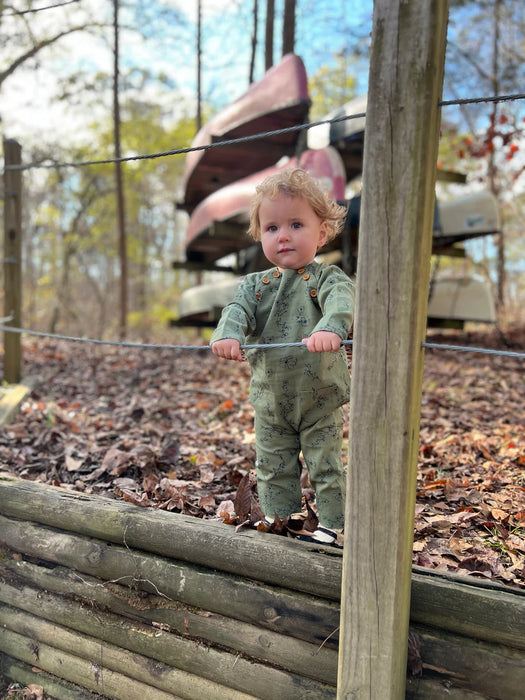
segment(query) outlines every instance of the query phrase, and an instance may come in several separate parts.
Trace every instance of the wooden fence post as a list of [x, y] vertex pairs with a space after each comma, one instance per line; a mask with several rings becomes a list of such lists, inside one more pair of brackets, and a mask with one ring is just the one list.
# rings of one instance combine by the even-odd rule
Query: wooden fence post
[[[21, 165], [21, 146], [17, 141], [10, 139], [3, 142], [5, 170], [4, 168], [4, 316], [11, 318], [4, 324], [16, 327], [21, 327], [21, 304], [22, 238], [21, 215], [21, 188], [22, 178], [20, 170], [9, 170], [7, 166]], [[4, 336], [4, 380], [10, 383], [18, 383], [21, 378], [21, 334], [5, 331]]]
[[342, 616], [338, 676], [338, 699], [390, 700], [404, 698], [410, 597], [411, 566], [423, 360], [429, 280], [435, 180], [448, 6], [448, 0], [375, 0], [367, 111], [357, 279], [357, 299], [350, 411], [350, 436], [342, 594]]

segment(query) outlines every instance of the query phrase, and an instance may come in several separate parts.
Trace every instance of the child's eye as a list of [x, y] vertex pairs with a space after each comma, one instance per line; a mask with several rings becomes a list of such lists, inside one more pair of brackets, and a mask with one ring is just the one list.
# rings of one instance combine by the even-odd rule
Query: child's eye
[[270, 232], [273, 232], [277, 230], [277, 226], [271, 224], [266, 227], [266, 230]]
[[301, 228], [302, 225], [301, 222], [297, 221], [295, 222], [293, 222], [292, 227], [293, 229], [297, 229]]

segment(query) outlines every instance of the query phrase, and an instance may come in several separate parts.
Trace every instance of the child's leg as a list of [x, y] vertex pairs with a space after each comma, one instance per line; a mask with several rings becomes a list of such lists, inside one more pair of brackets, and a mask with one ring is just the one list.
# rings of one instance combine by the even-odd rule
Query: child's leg
[[325, 416], [319, 416], [318, 420], [302, 430], [301, 435], [301, 444], [311, 483], [315, 491], [320, 524], [329, 528], [343, 528], [344, 524], [345, 478], [341, 457], [343, 424], [343, 417], [342, 408], [337, 410]]
[[255, 428], [257, 461], [256, 465], [259, 502], [265, 515], [271, 519], [277, 514], [281, 519], [301, 510], [302, 493], [300, 479], [302, 466], [299, 460], [300, 445], [298, 434], [289, 426], [277, 425], [273, 416], [255, 411]]

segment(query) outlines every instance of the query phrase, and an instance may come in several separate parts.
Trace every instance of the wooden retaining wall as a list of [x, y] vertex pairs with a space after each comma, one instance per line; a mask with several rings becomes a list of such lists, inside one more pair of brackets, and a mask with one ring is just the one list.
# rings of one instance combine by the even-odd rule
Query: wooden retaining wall
[[[182, 698], [291, 700], [335, 698], [342, 552], [218, 523], [136, 506], [99, 496], [90, 496], [23, 480], [0, 477], [0, 673], [11, 680], [42, 685], [50, 697], [71, 700], [97, 697], [148, 700]], [[436, 574], [417, 568], [412, 579], [411, 630], [419, 635], [423, 668], [421, 677], [408, 676], [406, 697], [429, 700], [436, 698], [516, 700], [525, 696], [525, 594], [493, 584]]]

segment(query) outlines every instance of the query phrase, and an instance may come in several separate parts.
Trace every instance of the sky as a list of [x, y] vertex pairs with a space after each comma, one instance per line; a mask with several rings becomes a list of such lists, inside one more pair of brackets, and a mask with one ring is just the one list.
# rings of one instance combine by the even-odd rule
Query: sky
[[[19, 139], [23, 148], [35, 144], [53, 144], [59, 139], [61, 143], [89, 143], [89, 132], [86, 127], [93, 119], [111, 121], [111, 81], [104, 93], [95, 103], [91, 98], [87, 110], [81, 92], [77, 91], [75, 101], [67, 103], [57, 100], [69, 77], [82, 70], [86, 75], [104, 74], [111, 76], [113, 68], [112, 41], [113, 4], [111, 0], [78, 0], [78, 2], [19, 17], [8, 17], [5, 11], [0, 26], [0, 61], [4, 39], [26, 23], [39, 39], [62, 27], [89, 19], [108, 25], [105, 31], [71, 34], [42, 52], [27, 68], [22, 68], [6, 81], [0, 94], [0, 109], [2, 137]], [[121, 61], [123, 74], [130, 66], [163, 74], [166, 79], [166, 88], [145, 84], [140, 93], [143, 98], [162, 106], [167, 120], [176, 121], [184, 108], [193, 114], [195, 102], [197, 0], [121, 0]], [[253, 0], [202, 0], [203, 32], [203, 91], [205, 99], [217, 109], [239, 97], [248, 87], [248, 64], [251, 40]], [[302, 57], [310, 78], [322, 66], [332, 61], [335, 51], [346, 49], [351, 51], [368, 44], [372, 25], [373, 0], [297, 0], [296, 53]], [[264, 0], [259, 0], [260, 12], [258, 34], [259, 49], [255, 69], [256, 80], [263, 76]], [[456, 41], [456, 32], [468, 30], [470, 19], [457, 13], [449, 25], [448, 41]], [[357, 96], [367, 91], [368, 67], [364, 58], [355, 68], [357, 79]], [[281, 50], [281, 25], [276, 20], [274, 63], [279, 61]], [[471, 92], [457, 96], [478, 97], [479, 86], [474, 82], [461, 88]], [[44, 8], [62, 0], [33, 0], [32, 8]], [[11, 0], [15, 8], [27, 9], [29, 0]], [[443, 119], [453, 118], [458, 108], [443, 109]], [[281, 13], [284, 0], [276, 0], [276, 11]], [[135, 31], [139, 25], [145, 38]], [[525, 117], [525, 100], [521, 112]], [[524, 147], [518, 157], [524, 158]]]
[[[66, 108], [57, 98], [67, 78], [77, 71], [112, 74], [112, 29], [110, 25], [102, 38], [96, 34], [74, 33], [41, 52], [37, 60], [38, 70], [20, 68], [6, 82], [2, 90], [0, 112], [3, 123], [3, 135], [8, 138], [46, 140], [55, 138], [58, 129], [65, 138], [81, 136], [82, 124], [93, 116], [110, 118], [111, 100], [110, 88], [98, 105], [91, 106], [89, 115], [83, 106]], [[122, 27], [120, 40], [122, 72], [130, 65], [163, 74], [171, 87], [167, 91], [145, 85], [141, 94], [165, 106], [166, 112], [175, 118], [182, 105], [194, 107], [196, 76], [196, 32], [197, 0], [134, 0], [131, 4], [123, 0], [120, 15]], [[203, 63], [203, 95], [218, 109], [242, 94], [248, 86], [248, 66], [252, 27], [253, 0], [202, 0], [204, 50]], [[332, 60], [334, 48], [353, 48], [355, 32], [366, 37], [371, 31], [372, 0], [299, 0], [297, 13], [296, 50], [305, 63], [308, 75], [312, 75], [322, 64]], [[43, 37], [69, 23], [84, 21], [86, 17], [111, 25], [113, 13], [111, 0], [79, 0], [79, 2], [15, 18], [3, 17], [0, 32], [11, 32], [23, 22], [29, 23], [36, 36]], [[260, 11], [255, 79], [263, 76], [264, 13]], [[140, 6], [153, 6], [169, 14], [163, 18], [149, 11], [146, 21], [135, 13]], [[281, 49], [281, 25], [276, 20], [274, 63], [279, 61]], [[360, 91], [366, 92], [367, 66], [364, 62], [360, 67]], [[138, 22], [150, 37], [145, 40], [132, 30]], [[41, 0], [32, 4], [35, 8], [48, 6], [61, 0]], [[17, 0], [17, 8], [27, 8], [26, 0]], [[283, 1], [276, 0], [277, 12]]]
[[[2, 58], [3, 35], [7, 37], [26, 23], [38, 38], [43, 38], [63, 27], [89, 20], [106, 24], [105, 30], [89, 33], [77, 32], [44, 49], [27, 68], [21, 67], [5, 82], [0, 95], [0, 111], [3, 138], [16, 138], [24, 145], [55, 143], [58, 135], [61, 143], [90, 143], [88, 124], [95, 119], [110, 123], [112, 113], [111, 78], [113, 67], [113, 0], [79, 0], [73, 3], [18, 17], [3, 16], [0, 25], [0, 62]], [[175, 122], [184, 110], [192, 116], [195, 112], [197, 0], [121, 0], [120, 23], [122, 27], [120, 37], [121, 69], [123, 76], [130, 67], [165, 75], [165, 87], [153, 82], [143, 84], [139, 94], [143, 99], [162, 106], [166, 121]], [[240, 96], [248, 86], [248, 67], [252, 27], [253, 0], [202, 0], [203, 48], [203, 96], [217, 110]], [[371, 33], [373, 0], [297, 0], [296, 52], [303, 58], [309, 78], [321, 67], [334, 60], [334, 51], [366, 48]], [[79, 71], [88, 76], [106, 74], [106, 90], [102, 93], [88, 92], [89, 108], [85, 102], [83, 92], [76, 87], [75, 100], [59, 101], [59, 93], [68, 87], [68, 79]], [[256, 80], [263, 76], [264, 0], [259, 0], [258, 50], [255, 72]], [[368, 65], [364, 59], [351, 66], [357, 77], [357, 96], [367, 91]], [[279, 61], [281, 50], [281, 16], [284, 0], [276, 0], [276, 19], [274, 63]], [[469, 23], [459, 14], [451, 15], [448, 40], [455, 41], [457, 32], [465, 30]], [[44, 8], [65, 0], [34, 0], [31, 6]], [[454, 119], [460, 110], [446, 107], [443, 111], [443, 119]], [[28, 8], [28, 0], [12, 0], [19, 9]], [[470, 89], [476, 94], [456, 96], [478, 96], [475, 82]]]

